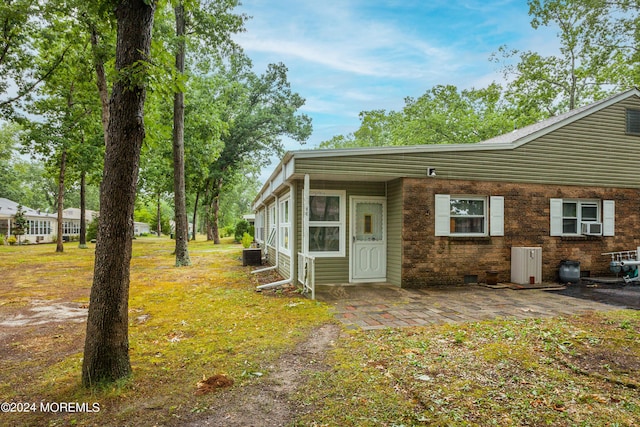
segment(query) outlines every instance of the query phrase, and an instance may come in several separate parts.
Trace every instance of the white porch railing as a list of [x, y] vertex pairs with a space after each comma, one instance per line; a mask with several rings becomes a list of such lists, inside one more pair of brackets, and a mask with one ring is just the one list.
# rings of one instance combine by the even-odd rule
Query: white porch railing
[[303, 294], [310, 292], [311, 299], [315, 299], [315, 257], [308, 255], [309, 254], [298, 253], [298, 281], [303, 287]]

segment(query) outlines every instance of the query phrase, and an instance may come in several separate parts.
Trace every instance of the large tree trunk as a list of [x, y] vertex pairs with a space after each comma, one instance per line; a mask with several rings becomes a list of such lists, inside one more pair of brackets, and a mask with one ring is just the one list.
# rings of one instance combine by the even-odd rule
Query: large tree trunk
[[[111, 382], [131, 374], [128, 337], [128, 302], [133, 225], [132, 221], [139, 165], [140, 151], [145, 134], [143, 115], [146, 92], [143, 75], [135, 74], [129, 79], [124, 72], [113, 87], [110, 105], [110, 115], [100, 199], [100, 217], [98, 239], [96, 246], [94, 277], [91, 292], [82, 370], [82, 384], [87, 387], [103, 382]], [[144, 0], [123, 0], [118, 3], [115, 10], [117, 22], [116, 72], [137, 67], [148, 60], [155, 3]]]
[[[179, 90], [174, 95], [173, 153], [174, 167], [174, 194], [175, 216], [175, 244], [176, 266], [186, 266], [191, 265], [188, 249], [188, 224], [186, 210], [185, 179], [184, 150], [184, 93]], [[184, 74], [185, 52], [185, 14], [183, 4], [180, 0], [175, 7], [176, 33], [178, 39], [175, 59], [176, 69], [179, 75]]]
[[80, 227], [79, 244], [79, 248], [84, 249], [88, 248], [86, 241], [86, 177], [86, 172], [82, 170], [80, 178]]
[[67, 154], [66, 149], [63, 149], [61, 156], [60, 171], [59, 170], [58, 186], [57, 209], [57, 225], [58, 229], [57, 238], [56, 252], [64, 252], [63, 239], [63, 230], [64, 232], [63, 224], [64, 194], [64, 185], [66, 164], [66, 160]]

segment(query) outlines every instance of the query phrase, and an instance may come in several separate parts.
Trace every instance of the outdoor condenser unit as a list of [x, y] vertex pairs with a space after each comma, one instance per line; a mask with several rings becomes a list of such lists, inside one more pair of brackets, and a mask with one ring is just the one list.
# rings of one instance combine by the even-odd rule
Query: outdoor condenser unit
[[517, 284], [539, 284], [542, 280], [542, 247], [512, 247], [511, 254], [511, 282]]

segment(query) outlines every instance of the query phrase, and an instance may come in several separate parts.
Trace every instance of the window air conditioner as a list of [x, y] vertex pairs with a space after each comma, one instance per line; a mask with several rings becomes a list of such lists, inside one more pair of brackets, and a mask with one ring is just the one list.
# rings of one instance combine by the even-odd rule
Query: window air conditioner
[[581, 225], [581, 234], [586, 235], [602, 235], [602, 223], [596, 222], [582, 222]]

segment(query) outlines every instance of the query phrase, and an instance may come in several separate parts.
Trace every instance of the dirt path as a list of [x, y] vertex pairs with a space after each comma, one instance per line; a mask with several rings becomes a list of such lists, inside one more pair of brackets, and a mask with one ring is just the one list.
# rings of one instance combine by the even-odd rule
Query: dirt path
[[294, 350], [283, 355], [270, 370], [268, 376], [249, 386], [234, 388], [220, 392], [216, 401], [203, 416], [184, 420], [176, 426], [215, 426], [240, 427], [283, 426], [291, 424], [298, 416], [309, 410], [292, 401], [291, 398], [297, 390], [299, 385], [306, 380], [306, 375], [310, 372], [322, 371], [328, 367], [324, 362], [326, 354], [340, 334], [340, 327], [334, 324], [326, 324], [312, 331], [307, 340], [298, 345]]

